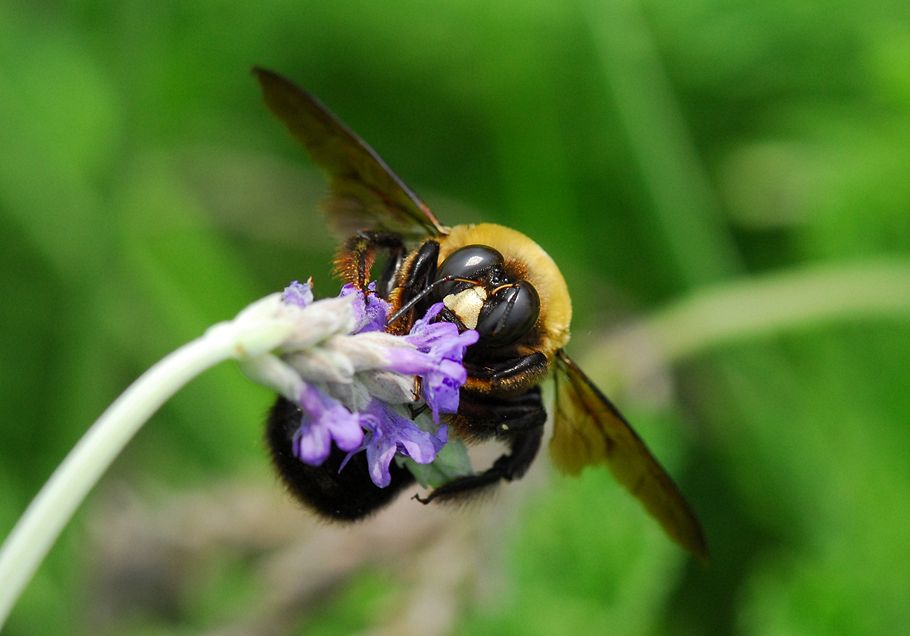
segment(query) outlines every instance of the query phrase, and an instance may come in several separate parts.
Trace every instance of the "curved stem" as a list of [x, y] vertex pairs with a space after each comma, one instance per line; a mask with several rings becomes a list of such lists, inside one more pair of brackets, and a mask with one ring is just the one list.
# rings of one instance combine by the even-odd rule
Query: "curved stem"
[[701, 290], [658, 312], [647, 321], [648, 327], [656, 336], [666, 357], [674, 361], [732, 342], [835, 321], [879, 317], [910, 318], [910, 262], [880, 260], [861, 263], [813, 266], [796, 271], [766, 276]]
[[133, 436], [158, 408], [194, 377], [219, 362], [237, 356], [237, 342], [230, 330], [213, 330], [173, 352], [144, 373], [108, 408], [79, 441], [34, 499], [5, 542], [0, 554], [0, 628], [4, 623], [14, 604], [72, 515], [96, 482]]
[[898, 259], [881, 259], [857, 263], [807, 266], [798, 270], [761, 276], [700, 289], [657, 311], [643, 320], [615, 331], [583, 358], [597, 370], [624, 368], [633, 363], [638, 366], [628, 375], [643, 378], [682, 360], [728, 344], [813, 326], [854, 319], [885, 318], [910, 319], [910, 261]]

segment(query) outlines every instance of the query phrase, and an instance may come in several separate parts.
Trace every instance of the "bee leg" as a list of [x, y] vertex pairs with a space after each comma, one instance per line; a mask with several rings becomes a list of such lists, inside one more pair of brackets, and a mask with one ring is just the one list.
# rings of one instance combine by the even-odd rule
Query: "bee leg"
[[[397, 274], [395, 289], [392, 300], [391, 314], [393, 314], [429, 287], [435, 279], [440, 245], [434, 240], [427, 240], [418, 249], [405, 259]], [[395, 326], [403, 329], [413, 324], [415, 317], [424, 315], [432, 302], [434, 298], [427, 297], [416, 304], [412, 309], [407, 312], [407, 319]]]
[[402, 295], [400, 299], [403, 305], [423, 291], [433, 282], [436, 274], [438, 257], [440, 248], [439, 243], [433, 240], [426, 240], [406, 262], [400, 271], [398, 279], [399, 285], [402, 289]]
[[359, 289], [365, 289], [369, 280], [376, 253], [380, 249], [385, 249], [389, 255], [389, 261], [378, 284], [377, 292], [381, 297], [386, 298], [390, 289], [392, 280], [403, 259], [405, 248], [400, 236], [393, 233], [378, 231], [361, 231], [346, 240], [339, 251], [335, 261], [335, 270], [339, 277], [346, 282], [355, 284]]
[[536, 386], [516, 397], [501, 397], [463, 392], [457, 415], [452, 418], [451, 423], [461, 436], [467, 439], [480, 440], [491, 438], [508, 440], [517, 433], [544, 426], [547, 415], [542, 403], [540, 388]]
[[514, 434], [510, 441], [510, 453], [503, 455], [486, 471], [473, 475], [457, 478], [438, 487], [424, 498], [414, 495], [416, 499], [422, 503], [427, 504], [434, 500], [455, 500], [475, 494], [479, 491], [493, 486], [502, 480], [509, 481], [521, 478], [527, 471], [537, 454], [540, 447], [544, 428], [540, 426]]
[[487, 470], [477, 474], [457, 478], [438, 487], [425, 498], [417, 499], [425, 504], [435, 499], [456, 499], [494, 485], [501, 481], [510, 481], [523, 477], [535, 458], [540, 446], [547, 415], [543, 405], [540, 388], [536, 386], [519, 396], [501, 397], [470, 393], [464, 394], [458, 413], [452, 421], [452, 426], [464, 437], [478, 439], [494, 437], [508, 442], [510, 452], [502, 456]]
[[379, 296], [385, 300], [388, 300], [394, 285], [396, 275], [404, 261], [404, 249], [403, 245], [401, 250], [389, 250], [389, 258], [377, 283], [376, 291]]
[[469, 360], [464, 361], [469, 378], [466, 386], [470, 390], [494, 394], [513, 393], [525, 387], [533, 386], [539, 383], [547, 373], [549, 365], [546, 356], [538, 351], [531, 354], [493, 363], [488, 362], [480, 363]]
[[390, 465], [391, 483], [387, 488], [377, 488], [370, 478], [365, 453], [356, 453], [340, 471], [339, 469], [347, 454], [334, 446], [327, 460], [320, 466], [307, 465], [294, 455], [292, 448], [293, 437], [299, 426], [302, 413], [292, 402], [279, 397], [269, 414], [266, 430], [266, 441], [269, 447], [274, 465], [290, 493], [307, 507], [326, 519], [341, 521], [355, 521], [366, 517], [392, 501], [403, 488], [413, 483], [414, 478], [408, 470], [400, 467], [394, 462]]

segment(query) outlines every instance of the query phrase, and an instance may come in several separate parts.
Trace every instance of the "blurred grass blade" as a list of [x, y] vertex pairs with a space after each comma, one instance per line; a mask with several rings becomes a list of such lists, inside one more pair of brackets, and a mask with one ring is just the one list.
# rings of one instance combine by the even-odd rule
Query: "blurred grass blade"
[[721, 279], [742, 269], [739, 256], [724, 223], [721, 210], [663, 66], [638, 0], [615, 0], [607, 3], [583, 0], [591, 32], [599, 49], [604, 75], [613, 93], [615, 106], [627, 134], [629, 145], [651, 198], [657, 230], [682, 282], [688, 286]]

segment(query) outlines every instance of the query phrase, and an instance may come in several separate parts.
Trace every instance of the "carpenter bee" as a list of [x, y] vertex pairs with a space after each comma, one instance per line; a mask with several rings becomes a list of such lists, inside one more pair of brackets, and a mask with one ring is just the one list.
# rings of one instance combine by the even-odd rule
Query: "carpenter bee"
[[[562, 473], [577, 474], [589, 464], [606, 464], [617, 480], [642, 503], [674, 541], [704, 558], [708, 549], [699, 523], [677, 487], [617, 409], [566, 354], [572, 309], [566, 282], [553, 260], [538, 244], [514, 229], [487, 223], [446, 227], [365, 142], [332, 115], [318, 100], [279, 75], [259, 68], [253, 70], [262, 88], [266, 104], [300, 142], [327, 175], [331, 190], [325, 206], [331, 228], [344, 238], [335, 263], [341, 279], [366, 291], [377, 255], [384, 254], [387, 260], [374, 291], [391, 304], [389, 332], [405, 333], [433, 302], [443, 301], [442, 319], [480, 333], [479, 343], [469, 348], [464, 361], [469, 378], [462, 389], [458, 412], [449, 418], [449, 424], [463, 440], [498, 439], [509, 447], [487, 470], [440, 485], [421, 502], [470, 496], [494, 484], [523, 477], [539, 451], [547, 418], [539, 385], [548, 376], [555, 378], [554, 431], [548, 446], [553, 463]], [[381, 490], [371, 484], [363, 454], [356, 456], [339, 472], [345, 454], [336, 448], [323, 466], [313, 467], [298, 461], [290, 451], [290, 438], [301, 417], [296, 405], [280, 397], [268, 417], [267, 436], [274, 462], [294, 495], [323, 516], [344, 520], [358, 520], [386, 504], [414, 480], [408, 471], [393, 464], [391, 485]]]

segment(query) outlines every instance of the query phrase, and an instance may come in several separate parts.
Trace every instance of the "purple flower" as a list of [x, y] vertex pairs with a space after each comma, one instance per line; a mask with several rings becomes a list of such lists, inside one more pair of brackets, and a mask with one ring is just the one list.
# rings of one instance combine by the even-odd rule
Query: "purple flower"
[[354, 314], [358, 324], [352, 333], [359, 333], [384, 330], [390, 306], [388, 302], [379, 297], [375, 292], [376, 282], [369, 283], [368, 288], [369, 293], [363, 293], [353, 284], [349, 283], [342, 287], [340, 295], [342, 297], [355, 294]]
[[313, 303], [314, 299], [311, 282], [301, 283], [297, 281], [293, 281], [290, 285], [283, 290], [281, 299], [285, 304], [297, 306], [301, 308], [305, 307]]
[[300, 393], [299, 404], [303, 412], [300, 427], [294, 436], [292, 444], [293, 452], [304, 463], [315, 466], [321, 465], [330, 453], [332, 439], [341, 450], [352, 451], [360, 447], [364, 436], [359, 416], [352, 413], [340, 403], [312, 385], [306, 384]]
[[453, 323], [446, 321], [431, 322], [443, 308], [443, 303], [435, 303], [424, 316], [416, 322], [405, 339], [418, 350], [398, 349], [390, 352], [390, 368], [401, 373], [421, 376], [421, 390], [427, 405], [431, 408], [434, 420], [438, 423], [440, 413], [455, 413], [458, 407], [460, 387], [467, 381], [467, 373], [461, 363], [468, 346], [477, 342], [479, 335], [474, 329], [459, 333], [458, 327]]
[[[347, 316], [343, 330], [315, 346], [285, 352], [278, 362], [293, 376], [290, 380], [282, 376], [282, 386], [292, 386], [287, 395], [295, 395], [303, 414], [292, 440], [292, 452], [305, 464], [321, 466], [330, 454], [333, 444], [348, 454], [341, 467], [357, 452], [365, 450], [371, 480], [379, 487], [387, 487], [391, 481], [390, 464], [398, 454], [418, 464], [431, 464], [447, 441], [447, 426], [438, 426], [435, 433], [425, 431], [384, 399], [411, 399], [412, 376], [419, 376], [423, 400], [430, 408], [437, 425], [440, 413], [457, 412], [460, 389], [468, 377], [462, 363], [467, 347], [477, 341], [479, 335], [473, 329], [460, 333], [457, 325], [437, 318], [444, 305], [437, 303], [402, 337], [384, 333], [390, 305], [375, 294], [375, 283], [364, 292], [353, 285], [344, 285], [339, 297], [353, 296], [350, 306], [344, 302], [326, 315], [343, 310]], [[286, 305], [305, 309], [313, 303], [312, 286], [295, 281], [284, 290], [280, 300]], [[336, 378], [327, 372], [337, 367], [350, 370]], [[388, 384], [397, 390], [388, 392]]]
[[361, 414], [361, 421], [368, 431], [365, 444], [369, 474], [374, 484], [381, 488], [387, 487], [391, 480], [389, 469], [390, 464], [396, 454], [408, 457], [420, 464], [427, 464], [432, 462], [447, 440], [447, 428], [444, 424], [437, 431], [435, 435], [422, 430], [413, 422], [394, 411], [388, 404], [374, 399]]

